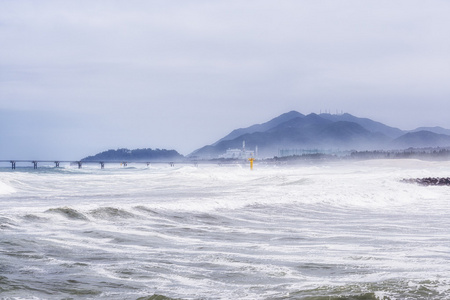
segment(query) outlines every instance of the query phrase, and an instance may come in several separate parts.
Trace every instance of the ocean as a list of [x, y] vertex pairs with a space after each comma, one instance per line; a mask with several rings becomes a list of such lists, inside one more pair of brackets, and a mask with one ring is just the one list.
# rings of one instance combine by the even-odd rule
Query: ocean
[[176, 164], [172, 167], [164, 164], [130, 164], [126, 167], [107, 165], [105, 169], [87, 165], [80, 169], [74, 166], [27, 168], [0, 168], [0, 299], [138, 299], [142, 300], [181, 299], [359, 299], [450, 299], [450, 186], [424, 186], [402, 182], [406, 178], [450, 176], [450, 162], [431, 162], [407, 159], [309, 163], [297, 165], [267, 165], [256, 162], [253, 171], [248, 165]]

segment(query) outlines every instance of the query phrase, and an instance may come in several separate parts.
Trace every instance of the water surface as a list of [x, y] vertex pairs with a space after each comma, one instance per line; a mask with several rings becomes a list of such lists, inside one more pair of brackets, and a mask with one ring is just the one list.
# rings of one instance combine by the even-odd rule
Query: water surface
[[403, 178], [435, 176], [448, 177], [450, 173], [450, 162], [426, 162], [415, 160], [373, 160], [373, 161], [294, 166], [273, 166], [255, 165], [253, 172], [246, 166], [180, 165], [173, 167], [162, 165], [97, 168], [76, 168], [0, 169], [0, 298], [11, 299], [300, 299], [450, 299], [450, 186], [422, 186], [400, 182]]

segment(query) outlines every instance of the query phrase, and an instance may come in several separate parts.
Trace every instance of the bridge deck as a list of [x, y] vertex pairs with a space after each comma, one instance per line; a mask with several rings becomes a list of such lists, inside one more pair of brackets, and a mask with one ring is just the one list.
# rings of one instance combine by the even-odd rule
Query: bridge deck
[[77, 167], [81, 169], [83, 164], [99, 164], [103, 169], [106, 164], [121, 164], [122, 166], [126, 166], [131, 163], [136, 164], [147, 164], [147, 166], [151, 164], [169, 164], [170, 166], [174, 166], [175, 162], [178, 164], [193, 164], [197, 165], [199, 163], [195, 161], [187, 161], [181, 162], [171, 161], [142, 161], [120, 160], [94, 160], [86, 161], [78, 160], [80, 161], [72, 160], [0, 160], [0, 163], [10, 163], [12, 169], [16, 169], [16, 163], [29, 163], [37, 170], [38, 163], [55, 164], [55, 167], [59, 167], [61, 163], [67, 163], [79, 166]]
[[102, 170], [106, 164], [119, 164], [122, 166], [126, 166], [129, 164], [147, 164], [148, 167], [151, 164], [168, 164], [173, 167], [175, 164], [185, 164], [198, 166], [196, 165], [201, 164], [209, 164], [213, 163], [218, 164], [229, 164], [242, 163], [247, 162], [246, 160], [238, 161], [240, 160], [222, 161], [207, 161], [209, 160], [201, 161], [151, 161], [153, 160], [146, 161], [124, 160], [92, 160], [86, 161], [78, 160], [0, 160], [0, 163], [10, 163], [12, 169], [16, 169], [16, 163], [29, 163], [36, 170], [39, 164], [53, 164], [59, 168], [61, 163], [68, 163], [73, 165], [77, 165], [81, 169], [84, 164], [99, 164]]

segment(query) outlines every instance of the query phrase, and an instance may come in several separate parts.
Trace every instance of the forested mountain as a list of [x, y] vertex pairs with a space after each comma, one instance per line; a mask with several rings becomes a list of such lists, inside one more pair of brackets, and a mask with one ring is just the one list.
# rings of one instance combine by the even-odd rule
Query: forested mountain
[[256, 124], [249, 127], [234, 130], [229, 134], [210, 145], [205, 146], [191, 153], [189, 157], [208, 158], [215, 158], [224, 153], [229, 149], [242, 149], [244, 140], [246, 149], [258, 149], [259, 155], [263, 157], [270, 157], [276, 155], [280, 149], [304, 149], [345, 150], [363, 150], [390, 149], [414, 147], [441, 147], [450, 146], [450, 135], [441, 134], [449, 131], [439, 127], [432, 127], [416, 132], [409, 132], [377, 122], [367, 118], [361, 118], [348, 114], [314, 114], [304, 115], [295, 111], [290, 111], [262, 124]]
[[123, 148], [122, 149], [112, 150], [108, 150], [82, 159], [82, 161], [126, 161], [144, 162], [163, 161], [176, 161], [185, 158], [175, 150], [157, 149], [149, 149], [151, 148], [130, 150]]

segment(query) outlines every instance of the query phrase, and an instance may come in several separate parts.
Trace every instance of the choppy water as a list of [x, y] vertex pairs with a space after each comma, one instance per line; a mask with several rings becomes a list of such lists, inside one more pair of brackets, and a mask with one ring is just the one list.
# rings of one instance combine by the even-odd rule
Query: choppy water
[[449, 177], [450, 162], [427, 162], [408, 160], [375, 161], [284, 167], [256, 165], [252, 172], [245, 166], [164, 166], [98, 169], [52, 168], [0, 170], [0, 299], [450, 299], [450, 187], [442, 186], [427, 187], [399, 182], [403, 178], [434, 176]]

